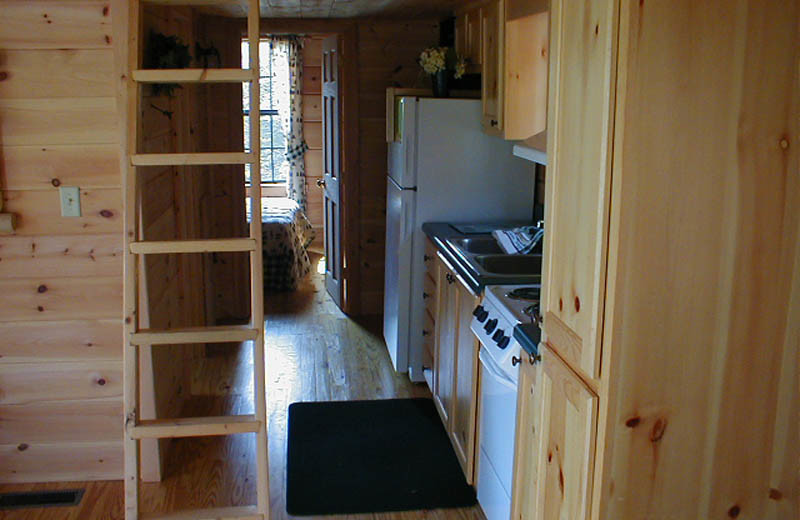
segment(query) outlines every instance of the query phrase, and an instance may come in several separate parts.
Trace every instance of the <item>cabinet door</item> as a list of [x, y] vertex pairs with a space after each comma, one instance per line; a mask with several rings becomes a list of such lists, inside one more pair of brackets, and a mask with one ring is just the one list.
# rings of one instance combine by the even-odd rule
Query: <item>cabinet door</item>
[[503, 69], [502, 42], [503, 35], [502, 12], [502, 1], [493, 1], [481, 8], [482, 60], [482, 123], [485, 132], [492, 134], [500, 134], [503, 127], [502, 113], [503, 103], [503, 78], [501, 73]]
[[584, 2], [553, 0], [551, 4], [551, 45], [548, 125], [548, 176], [546, 200], [546, 259], [544, 309], [544, 331], [547, 343], [573, 367], [592, 379], [599, 376], [600, 342], [605, 291], [607, 237], [610, 187], [610, 134], [615, 74], [616, 2], [609, 0], [588, 0]]
[[451, 437], [454, 445], [455, 451], [464, 471], [467, 482], [471, 484], [473, 480], [475, 430], [476, 420], [478, 356], [477, 355], [478, 343], [470, 328], [472, 313], [479, 300], [463, 282], [459, 276], [456, 284], [458, 321], [456, 334], [455, 379], [455, 387]]
[[556, 519], [585, 520], [589, 519], [593, 478], [597, 405], [597, 398], [555, 353], [544, 347], [542, 354], [541, 403], [540, 421], [542, 436], [538, 467], [538, 482], [542, 489], [534, 518], [547, 520]]
[[517, 421], [516, 430], [516, 445], [514, 465], [514, 484], [511, 520], [537, 520], [541, 517], [538, 512], [543, 499], [544, 486], [539, 486], [539, 464], [542, 438], [541, 419], [542, 392], [541, 387], [541, 363], [533, 364], [523, 352], [518, 389]]
[[455, 284], [455, 278], [450, 270], [439, 260], [440, 270], [440, 276], [438, 286], [439, 295], [438, 300], [438, 314], [436, 322], [436, 333], [437, 337], [435, 359], [434, 388], [434, 400], [442, 419], [449, 432], [451, 428], [451, 415], [453, 402], [455, 349], [457, 318], [457, 288]]
[[468, 12], [464, 17], [464, 21], [466, 33], [465, 36], [466, 41], [464, 57], [468, 60], [469, 64], [474, 65], [481, 65], [482, 61], [482, 35], [481, 26], [482, 8], [479, 7]]

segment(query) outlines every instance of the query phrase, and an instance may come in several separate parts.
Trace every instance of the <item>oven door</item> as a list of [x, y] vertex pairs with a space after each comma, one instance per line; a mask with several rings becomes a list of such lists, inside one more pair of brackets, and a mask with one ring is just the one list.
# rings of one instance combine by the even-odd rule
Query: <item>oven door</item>
[[488, 520], [509, 520], [510, 516], [516, 415], [517, 385], [494, 361], [483, 346], [479, 353], [480, 366], [479, 441], [479, 452], [476, 487], [478, 500]]

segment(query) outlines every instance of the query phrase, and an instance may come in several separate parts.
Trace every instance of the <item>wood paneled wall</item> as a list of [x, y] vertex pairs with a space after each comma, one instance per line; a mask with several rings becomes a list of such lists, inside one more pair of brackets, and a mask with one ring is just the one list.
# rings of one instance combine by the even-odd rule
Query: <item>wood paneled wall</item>
[[322, 159], [322, 122], [321, 71], [322, 41], [325, 36], [315, 35], [304, 37], [303, 100], [303, 124], [304, 136], [309, 148], [305, 155], [305, 163], [307, 182], [307, 217], [315, 229], [316, 235], [315, 243], [322, 244], [323, 232], [323, 204], [322, 189], [315, 184], [323, 175]]
[[[0, 236], [0, 482], [119, 478], [122, 470], [121, 340], [122, 248], [121, 196], [117, 149], [116, 110], [112, 76], [113, 62], [111, 18], [107, 3], [89, 0], [65, 2], [7, 0], [0, 5], [0, 179], [7, 210], [19, 215], [19, 227], [15, 236]], [[60, 217], [58, 186], [80, 186], [83, 217]]]
[[382, 312], [383, 298], [386, 200], [387, 146], [385, 139], [385, 93], [387, 87], [429, 87], [429, 80], [421, 75], [417, 60], [420, 53], [424, 48], [437, 44], [439, 33], [438, 20], [410, 21], [406, 22], [382, 20], [358, 22], [358, 59], [359, 81], [358, 103], [359, 117], [359, 185], [360, 189], [359, 214], [359, 245], [361, 314], [378, 314]]

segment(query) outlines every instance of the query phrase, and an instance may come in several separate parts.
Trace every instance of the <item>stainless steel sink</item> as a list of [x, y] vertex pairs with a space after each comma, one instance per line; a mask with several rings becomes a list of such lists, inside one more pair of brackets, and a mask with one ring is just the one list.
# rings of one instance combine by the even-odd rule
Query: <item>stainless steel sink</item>
[[475, 276], [489, 284], [534, 283], [541, 283], [541, 270], [542, 258], [540, 254], [514, 255], [505, 254], [494, 238], [489, 234], [445, 239], [448, 247]]
[[542, 255], [504, 255], [481, 255], [475, 256], [475, 260], [487, 273], [506, 275], [532, 275], [541, 273], [542, 259]]
[[486, 255], [503, 254], [503, 251], [492, 235], [482, 236], [467, 238], [454, 239], [450, 242], [456, 247], [468, 253]]

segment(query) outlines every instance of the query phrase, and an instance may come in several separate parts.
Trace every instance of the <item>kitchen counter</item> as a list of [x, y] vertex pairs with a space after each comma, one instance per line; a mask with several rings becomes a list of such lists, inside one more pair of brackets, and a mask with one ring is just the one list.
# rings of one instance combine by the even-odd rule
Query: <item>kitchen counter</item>
[[[476, 295], [481, 295], [486, 285], [510, 285], [531, 283], [539, 284], [541, 279], [540, 275], [500, 275], [482, 274], [476, 271], [446, 240], [451, 239], [465, 238], [477, 236], [473, 234], [466, 234], [459, 231], [449, 223], [435, 222], [431, 222], [422, 224], [422, 230], [433, 243], [442, 255], [453, 268], [463, 279]], [[520, 222], [506, 222], [492, 223], [497, 228], [508, 228], [531, 224], [529, 222]]]

